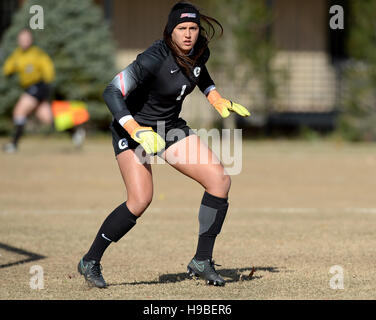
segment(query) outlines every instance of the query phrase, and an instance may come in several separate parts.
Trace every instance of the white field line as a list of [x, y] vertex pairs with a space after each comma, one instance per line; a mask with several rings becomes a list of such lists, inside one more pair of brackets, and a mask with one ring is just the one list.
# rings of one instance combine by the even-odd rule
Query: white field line
[[[230, 207], [230, 211], [234, 213], [239, 213], [243, 212], [250, 213], [258, 213], [269, 214], [273, 213], [284, 214], [295, 214], [299, 213], [306, 214], [332, 213], [336, 213], [340, 212], [349, 214], [353, 213], [362, 214], [376, 214], [376, 208], [362, 208], [358, 207], [350, 208], [304, 208], [290, 207], [282, 208], [262, 207], [258, 208], [252, 207], [248, 208]], [[108, 213], [112, 208], [104, 209], [42, 209], [4, 210], [0, 209], [0, 215], [21, 214], [74, 214], [101, 214]], [[147, 209], [147, 212], [153, 213], [164, 212], [177, 212], [188, 213], [195, 212], [199, 209], [198, 205], [197, 207], [180, 207], [160, 208], [156, 207]]]

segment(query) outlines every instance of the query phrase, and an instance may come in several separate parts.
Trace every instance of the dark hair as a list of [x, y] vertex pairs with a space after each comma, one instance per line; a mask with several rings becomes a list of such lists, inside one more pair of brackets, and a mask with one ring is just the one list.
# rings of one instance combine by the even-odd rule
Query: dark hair
[[[220, 37], [223, 35], [223, 28], [221, 24], [214, 18], [200, 13], [201, 24], [200, 25], [200, 33], [198, 37], [197, 41], [194, 47], [194, 54], [191, 56], [184, 55], [173, 41], [171, 35], [168, 29], [168, 22], [166, 25], [163, 35], [164, 40], [172, 52], [176, 60], [177, 64], [184, 69], [189, 76], [190, 67], [194, 66], [205, 51], [208, 47], [209, 42], [213, 39], [216, 33], [215, 24], [221, 29]], [[175, 7], [179, 4], [186, 4], [194, 7], [199, 13], [199, 9], [190, 3], [185, 1], [186, 2], [179, 2]], [[202, 24], [203, 21], [208, 29], [206, 29]]]

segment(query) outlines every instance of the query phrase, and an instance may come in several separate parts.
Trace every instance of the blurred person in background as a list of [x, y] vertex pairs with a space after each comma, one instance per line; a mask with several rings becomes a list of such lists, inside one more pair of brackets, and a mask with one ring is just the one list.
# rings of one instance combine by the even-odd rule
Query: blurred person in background
[[[19, 32], [17, 40], [18, 46], [5, 62], [3, 68], [3, 72], [5, 76], [10, 76], [15, 73], [18, 74], [19, 81], [24, 91], [18, 100], [13, 111], [13, 116], [14, 130], [11, 141], [4, 146], [4, 151], [8, 153], [13, 153], [17, 151], [20, 139], [22, 137], [28, 116], [34, 111], [37, 118], [41, 123], [53, 126], [54, 122], [50, 101], [51, 89], [51, 85], [55, 78], [55, 70], [54, 65], [50, 57], [40, 48], [33, 44], [33, 35], [29, 29], [24, 29]], [[71, 132], [74, 145], [81, 146], [85, 137], [85, 132], [83, 128], [76, 128]]]
[[[212, 254], [216, 236], [220, 233], [228, 208], [228, 197], [231, 181], [222, 164], [207, 146], [179, 116], [184, 98], [197, 86], [223, 118], [229, 117], [231, 110], [245, 117], [250, 115], [246, 108], [221, 97], [205, 65], [209, 57], [208, 44], [215, 34], [214, 24], [218, 25], [223, 32], [222, 26], [217, 20], [201, 14], [196, 7], [188, 3], [179, 2], [171, 10], [164, 32], [164, 39], [157, 41], [145, 51], [137, 56], [136, 60], [117, 75], [104, 91], [103, 97], [114, 118], [110, 127], [112, 134], [114, 151], [127, 192], [127, 201], [118, 206], [105, 220], [99, 230], [89, 250], [78, 263], [78, 272], [84, 276], [89, 285], [101, 288], [108, 287], [101, 272], [100, 261], [107, 247], [113, 242], [117, 242], [136, 225], [136, 221], [148, 207], [152, 200], [153, 186], [151, 164], [140, 161], [140, 147], [142, 152], [151, 155], [158, 155], [178, 171], [198, 182], [205, 189], [198, 215], [199, 219], [199, 235], [196, 253], [186, 268], [189, 275], [203, 278], [208, 284], [223, 286], [225, 282], [215, 269]], [[210, 35], [201, 24], [203, 20], [210, 29]], [[200, 161], [200, 155], [208, 155], [207, 160]]]

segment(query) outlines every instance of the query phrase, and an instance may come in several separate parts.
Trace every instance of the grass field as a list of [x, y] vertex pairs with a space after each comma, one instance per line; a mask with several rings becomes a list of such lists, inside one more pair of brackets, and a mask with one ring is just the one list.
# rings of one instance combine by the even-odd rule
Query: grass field
[[[0, 154], [0, 299], [274, 299], [375, 299], [376, 215], [376, 144], [348, 144], [337, 142], [298, 142], [284, 141], [244, 142], [242, 173], [232, 177], [229, 211], [221, 234], [217, 239], [214, 255], [219, 273], [227, 280], [226, 286], [221, 288], [206, 286], [202, 280], [191, 280], [186, 277], [186, 266], [195, 252], [198, 229], [198, 210], [203, 191], [201, 187], [167, 165], [154, 165], [153, 170], [155, 191], [153, 203], [131, 232], [107, 250], [102, 261], [104, 277], [110, 285], [107, 290], [89, 289], [76, 269], [78, 261], [88, 249], [99, 227], [109, 212], [125, 200], [125, 191], [113, 153], [110, 138], [88, 139], [82, 151], [75, 151], [67, 139], [27, 137], [22, 141], [20, 152], [14, 155]], [[35, 290], [30, 288], [30, 267], [37, 265], [43, 268], [44, 289]], [[330, 273], [332, 266], [340, 266], [343, 271], [343, 289], [331, 289], [330, 282], [333, 277], [342, 275]], [[254, 265], [256, 271], [251, 279], [247, 277]], [[26, 258], [33, 261], [16, 264]]]

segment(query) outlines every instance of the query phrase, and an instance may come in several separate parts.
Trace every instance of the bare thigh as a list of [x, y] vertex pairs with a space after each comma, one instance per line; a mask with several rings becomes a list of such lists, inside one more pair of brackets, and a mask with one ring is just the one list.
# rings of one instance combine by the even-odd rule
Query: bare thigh
[[40, 103], [36, 110], [36, 112], [35, 114], [39, 121], [40, 121], [45, 124], [51, 124], [53, 120], [53, 116], [50, 104], [48, 101], [44, 101]]
[[180, 172], [193, 179], [202, 185], [208, 193], [218, 197], [227, 198], [230, 187], [232, 181], [218, 158], [204, 142], [196, 135], [191, 135], [171, 146], [162, 154], [162, 158], [173, 167]]
[[14, 119], [19, 118], [27, 118], [35, 109], [39, 104], [38, 100], [32, 96], [26, 93], [23, 93], [17, 102], [13, 112], [13, 117]]
[[134, 150], [127, 150], [117, 155], [117, 160], [127, 192], [127, 207], [135, 216], [141, 216], [152, 201], [153, 191], [153, 186], [151, 165], [147, 163], [143, 164], [139, 161]]

